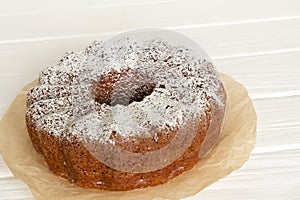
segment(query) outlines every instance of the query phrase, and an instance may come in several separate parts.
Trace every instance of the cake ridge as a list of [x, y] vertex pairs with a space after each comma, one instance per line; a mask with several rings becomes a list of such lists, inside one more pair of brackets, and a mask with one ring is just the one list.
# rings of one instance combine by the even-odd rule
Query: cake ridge
[[222, 121], [224, 116], [226, 96], [224, 88], [212, 63], [200, 46], [181, 35], [170, 31], [160, 31], [152, 30], [129, 32], [104, 42], [96, 41], [82, 51], [66, 53], [57, 64], [44, 69], [40, 74], [39, 85], [29, 91], [27, 98], [26, 126], [35, 148], [43, 155], [51, 171], [83, 187], [113, 190], [126, 190], [160, 184], [191, 168], [215, 145], [220, 134]]
[[[51, 73], [47, 74], [44, 70], [41, 74], [41, 78], [46, 77], [45, 81], [40, 81], [40, 87], [47, 85], [52, 86], [62, 86], [68, 87], [68, 91], [72, 87], [69, 95], [71, 98], [78, 88], [87, 85], [86, 89], [96, 81], [100, 73], [119, 72], [124, 66], [123, 59], [129, 58], [125, 56], [135, 51], [135, 57], [129, 56], [135, 64], [139, 66], [139, 71], [135, 73], [144, 79], [146, 75], [154, 80], [157, 85], [169, 86], [172, 88], [157, 88], [156, 86], [152, 92], [161, 94], [155, 95], [157, 99], [146, 98], [145, 101], [159, 101], [158, 96], [165, 92], [169, 98], [169, 104], [175, 104], [179, 101], [187, 100], [184, 105], [190, 106], [195, 103], [196, 96], [194, 91], [189, 93], [186, 90], [199, 82], [202, 87], [201, 91], [206, 93], [206, 97], [202, 97], [198, 103], [199, 109], [203, 103], [208, 101], [204, 99], [208, 96], [215, 99], [220, 105], [224, 104], [216, 94], [216, 89], [222, 84], [218, 82], [211, 89], [212, 85], [204, 87], [203, 85], [207, 83], [207, 79], [201, 79], [201, 73], [210, 79], [216, 80], [216, 74], [212, 73], [214, 69], [210, 62], [202, 59], [196, 59], [191, 54], [191, 50], [182, 46], [178, 46], [172, 47], [164, 41], [159, 38], [148, 40], [141, 44], [129, 38], [126, 38], [111, 44], [96, 42], [89, 46], [90, 50], [86, 50], [78, 53], [72, 52], [65, 55], [60, 61], [58, 65], [49, 67]], [[131, 82], [135, 77], [131, 78], [127, 76], [123, 76], [114, 86], [116, 91], [121, 82], [125, 82], [127, 88], [132, 88], [137, 83]], [[70, 76], [74, 75], [75, 79], [70, 81], [60, 83], [60, 79], [66, 79], [61, 77], [55, 81], [57, 72], [65, 72]], [[127, 134], [125, 129], [117, 131], [124, 137], [135, 134], [136, 130]], [[182, 106], [170, 105], [168, 107], [175, 107], [182, 112], [189, 110]], [[165, 122], [165, 124], [172, 124], [172, 119], [178, 117], [178, 112], [168, 118], [170, 122]], [[158, 115], [154, 117], [165, 116], [166, 109], [159, 113], [156, 107]], [[79, 105], [88, 100], [79, 100], [77, 103], [73, 97], [73, 103]], [[101, 57], [103, 62], [93, 63], [94, 59]], [[82, 70], [81, 68], [87, 65], [90, 70]], [[121, 51], [123, 52], [122, 56], [114, 55]], [[91, 82], [80, 82], [77, 80], [85, 80], [87, 79]], [[153, 115], [153, 105], [145, 109], [152, 110]], [[128, 70], [135, 71], [131, 64]], [[209, 72], [204, 70], [208, 66], [211, 68]], [[167, 79], [172, 76], [181, 78]], [[148, 102], [142, 102], [142, 108]], [[92, 101], [94, 97], [92, 94], [89, 99]], [[130, 53], [126, 51], [129, 45]], [[185, 115], [189, 115], [195, 111], [191, 111], [190, 114], [186, 113]], [[118, 65], [123, 67], [113, 68]], [[109, 48], [112, 52], [107, 52]], [[142, 116], [135, 115], [137, 118]], [[122, 46], [118, 49], [116, 46]], [[103, 51], [106, 55], [102, 55]], [[152, 63], [148, 63], [150, 59]], [[193, 109], [197, 109], [196, 105]], [[117, 123], [115, 127], [119, 127]]]

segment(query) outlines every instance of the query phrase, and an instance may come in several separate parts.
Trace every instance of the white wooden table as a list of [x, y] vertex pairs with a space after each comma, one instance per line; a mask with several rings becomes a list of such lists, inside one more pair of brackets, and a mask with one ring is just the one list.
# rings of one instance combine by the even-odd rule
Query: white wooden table
[[[268, 200], [300, 200], [300, 0], [253, 0], [249, 1], [237, 0], [211, 0], [207, 1], [195, 0], [77, 0], [61, 1], [57, 0], [45, 1], [0, 0], [0, 118], [22, 87], [37, 77], [39, 72], [43, 67], [55, 64], [65, 51], [80, 50], [96, 39], [104, 40], [120, 32], [131, 29], [146, 27], [159, 27], [178, 31], [190, 37], [199, 43], [208, 53], [214, 61], [219, 71], [229, 74], [246, 86], [254, 103], [258, 115], [257, 144], [248, 162], [240, 169], [207, 188], [195, 196], [187, 199], [201, 199], [210, 200], [214, 199], [237, 200], [243, 199]], [[0, 155], [0, 200], [33, 199], [25, 183], [13, 177]]]

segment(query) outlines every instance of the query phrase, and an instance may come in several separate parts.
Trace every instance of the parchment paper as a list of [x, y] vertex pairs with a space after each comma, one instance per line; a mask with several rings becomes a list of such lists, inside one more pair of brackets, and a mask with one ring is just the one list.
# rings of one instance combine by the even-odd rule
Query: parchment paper
[[212, 151], [195, 167], [163, 185], [123, 192], [114, 192], [80, 188], [71, 184], [67, 181], [52, 174], [48, 169], [42, 158], [34, 149], [27, 133], [24, 116], [26, 111], [25, 100], [27, 92], [31, 87], [37, 84], [37, 80], [26, 86], [17, 96], [3, 117], [0, 123], [0, 152], [13, 174], [24, 181], [29, 187], [33, 195], [37, 199], [58, 200], [74, 200], [78, 199], [83, 200], [105, 199], [109, 200], [126, 199], [149, 199], [153, 200], [172, 199], [179, 199], [194, 195], [206, 187], [239, 168], [248, 160], [251, 151], [255, 145], [256, 135], [256, 114], [252, 103], [245, 88], [239, 83], [227, 75], [221, 74], [221, 78], [225, 86], [227, 94], [227, 103], [225, 119], [222, 135], [218, 143]]

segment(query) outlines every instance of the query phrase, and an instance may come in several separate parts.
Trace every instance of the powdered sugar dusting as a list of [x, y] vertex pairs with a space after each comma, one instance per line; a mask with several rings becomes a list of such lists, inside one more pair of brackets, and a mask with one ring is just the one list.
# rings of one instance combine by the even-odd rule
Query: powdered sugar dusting
[[[125, 139], [130, 136], [153, 137], [150, 130], [163, 130], [167, 127], [175, 128], [184, 125], [190, 120], [199, 117], [212, 100], [220, 107], [224, 106], [224, 99], [218, 92], [222, 84], [217, 76], [212, 64], [204, 59], [193, 56], [192, 50], [182, 46], [172, 46], [160, 38], [155, 38], [141, 42], [128, 37], [112, 42], [95, 42], [82, 52], [66, 54], [56, 66], [48, 67], [40, 73], [40, 85], [32, 89], [28, 95], [28, 115], [32, 116], [37, 126], [54, 134], [61, 135], [66, 129], [83, 140], [87, 138], [99, 141], [110, 141], [110, 135], [115, 132]], [[94, 85], [101, 76], [109, 76], [109, 72], [116, 74], [117, 80], [113, 83], [110, 100], [110, 104], [96, 102], [95, 97]], [[131, 100], [139, 90], [150, 90], [149, 94], [137, 100]]]

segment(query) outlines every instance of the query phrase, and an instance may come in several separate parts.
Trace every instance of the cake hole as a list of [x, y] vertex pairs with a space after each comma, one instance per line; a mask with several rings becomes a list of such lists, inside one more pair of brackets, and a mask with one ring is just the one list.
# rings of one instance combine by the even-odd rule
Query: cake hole
[[113, 94], [111, 97], [110, 105], [113, 106], [117, 105], [119, 105], [117, 104], [126, 106], [132, 103], [133, 102], [140, 102], [146, 97], [152, 94], [153, 90], [154, 92], [155, 84], [153, 83], [146, 83], [148, 84], [139, 85], [141, 86], [131, 88], [127, 88], [127, 90], [123, 92], [117, 93], [118, 94], [114, 93]]
[[94, 91], [95, 101], [100, 104], [107, 104], [112, 106], [121, 105], [127, 106], [133, 102], [140, 102], [146, 97], [152, 94], [157, 84], [153, 83], [146, 83], [129, 86], [113, 89], [114, 84], [108, 85], [101, 84], [97, 83], [96, 85], [95, 83]]

